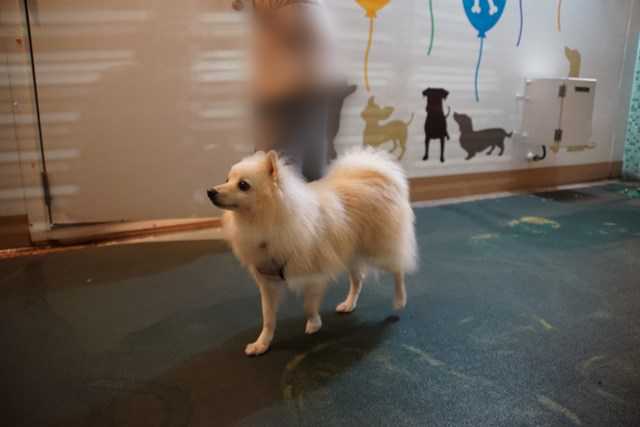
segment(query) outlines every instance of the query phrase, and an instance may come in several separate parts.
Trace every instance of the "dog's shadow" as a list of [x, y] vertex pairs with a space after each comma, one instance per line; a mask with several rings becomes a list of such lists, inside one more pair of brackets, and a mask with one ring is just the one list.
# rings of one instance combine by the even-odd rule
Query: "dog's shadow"
[[[291, 408], [307, 394], [316, 391], [362, 361], [383, 342], [399, 318], [391, 316], [376, 322], [364, 322], [357, 314], [343, 315], [327, 311], [323, 313], [323, 329], [314, 335], [308, 336], [303, 333], [304, 320], [301, 316], [291, 317], [279, 323], [275, 340], [267, 353], [258, 357], [246, 357], [243, 353], [244, 346], [255, 339], [260, 328], [259, 322], [212, 347], [205, 344], [205, 335], [215, 336], [217, 330], [222, 331], [224, 326], [238, 322], [244, 303], [235, 300], [241, 304], [233, 309], [221, 305], [167, 319], [131, 337], [122, 346], [117, 364], [122, 372], [133, 371], [129, 376], [114, 377], [112, 373], [89, 380], [91, 403], [89, 413], [80, 417], [96, 425], [104, 425], [107, 420], [118, 420], [115, 425], [128, 424], [138, 419], [145, 413], [153, 413], [154, 425], [227, 425], [250, 420], [265, 410], [285, 411], [282, 415], [292, 416]], [[144, 375], [145, 365], [167, 368], [152, 376]], [[252, 307], [258, 302], [251, 298], [241, 299]], [[144, 359], [131, 362], [132, 356]], [[140, 347], [147, 348], [148, 353], [142, 352]], [[140, 363], [139, 372], [133, 365]]]

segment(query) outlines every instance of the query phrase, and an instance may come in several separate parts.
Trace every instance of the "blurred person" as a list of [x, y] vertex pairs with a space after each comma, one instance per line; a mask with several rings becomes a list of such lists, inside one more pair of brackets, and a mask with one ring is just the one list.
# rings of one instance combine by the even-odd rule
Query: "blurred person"
[[327, 122], [330, 91], [341, 82], [337, 57], [337, 44], [331, 18], [322, 0], [253, 0], [254, 14], [254, 70], [255, 131], [254, 138], [256, 150], [267, 151], [273, 149], [284, 153], [296, 169], [310, 182], [323, 177], [327, 162]]

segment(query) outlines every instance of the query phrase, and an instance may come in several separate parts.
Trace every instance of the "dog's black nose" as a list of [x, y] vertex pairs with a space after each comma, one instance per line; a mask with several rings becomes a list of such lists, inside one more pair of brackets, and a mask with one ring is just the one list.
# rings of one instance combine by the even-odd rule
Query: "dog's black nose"
[[218, 194], [218, 191], [213, 188], [211, 188], [207, 190], [207, 195], [210, 200], [215, 203], [217, 194]]

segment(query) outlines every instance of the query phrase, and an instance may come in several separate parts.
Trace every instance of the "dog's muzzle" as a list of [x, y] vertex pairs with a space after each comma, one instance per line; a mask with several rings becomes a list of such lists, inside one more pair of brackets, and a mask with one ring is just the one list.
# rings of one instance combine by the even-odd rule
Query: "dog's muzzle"
[[218, 203], [217, 199], [218, 191], [213, 188], [211, 188], [207, 190], [207, 195], [211, 202], [215, 205], [219, 204]]

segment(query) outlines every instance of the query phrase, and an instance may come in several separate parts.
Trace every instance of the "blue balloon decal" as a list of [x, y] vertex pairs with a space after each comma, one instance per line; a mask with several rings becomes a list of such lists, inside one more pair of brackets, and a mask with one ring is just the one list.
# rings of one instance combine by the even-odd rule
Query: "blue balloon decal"
[[501, 17], [505, 7], [506, 0], [462, 0], [463, 6], [467, 17], [472, 26], [478, 31], [478, 36], [480, 39], [480, 47], [478, 59], [476, 67], [475, 78], [475, 91], [476, 101], [479, 101], [478, 88], [478, 77], [483, 51], [483, 42], [487, 32], [493, 28]]

